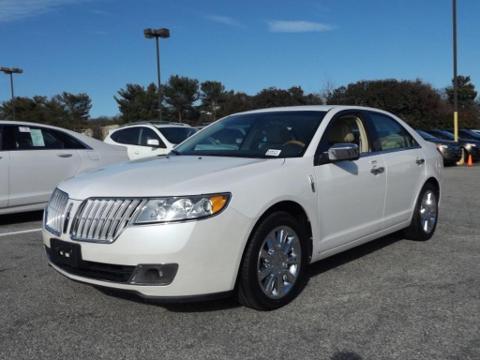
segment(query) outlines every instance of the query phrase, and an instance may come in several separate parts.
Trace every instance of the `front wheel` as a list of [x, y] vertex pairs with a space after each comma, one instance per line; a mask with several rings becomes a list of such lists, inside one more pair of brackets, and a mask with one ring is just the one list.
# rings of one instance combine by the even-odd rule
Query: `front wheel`
[[438, 219], [438, 192], [435, 186], [429, 183], [423, 188], [417, 200], [411, 224], [404, 232], [407, 239], [423, 241], [430, 239], [433, 235], [435, 231]]
[[239, 302], [246, 306], [261, 310], [270, 310], [278, 308], [287, 304], [295, 298], [302, 289], [306, 282], [306, 269], [309, 257], [305, 229], [294, 217], [285, 212], [277, 212], [269, 215], [260, 223], [254, 232], [247, 246], [239, 273], [238, 296]]

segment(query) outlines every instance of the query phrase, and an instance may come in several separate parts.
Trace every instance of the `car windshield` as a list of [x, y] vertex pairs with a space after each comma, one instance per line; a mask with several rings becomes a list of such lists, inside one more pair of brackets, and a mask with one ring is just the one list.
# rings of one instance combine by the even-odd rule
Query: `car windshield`
[[422, 130], [417, 130], [417, 132], [423, 139], [428, 140], [436, 140], [437, 138], [430, 134]]
[[174, 154], [183, 155], [226, 156], [263, 158], [272, 157], [302, 157], [326, 112], [314, 111], [276, 111], [234, 115], [227, 117], [200, 131], [175, 149]]
[[182, 142], [196, 132], [197, 131], [193, 128], [189, 127], [157, 127], [157, 128], [165, 137], [170, 143], [174, 144], [178, 144]]

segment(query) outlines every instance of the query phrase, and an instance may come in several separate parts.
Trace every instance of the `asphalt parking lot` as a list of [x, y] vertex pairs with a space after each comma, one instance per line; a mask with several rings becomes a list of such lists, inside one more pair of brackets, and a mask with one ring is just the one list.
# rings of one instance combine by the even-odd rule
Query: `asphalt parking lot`
[[232, 299], [203, 303], [162, 305], [150, 303], [129, 295], [110, 292], [70, 281], [47, 266], [40, 235], [41, 213], [0, 217], [0, 359], [226, 359], [323, 359], [346, 360], [375, 359], [480, 359], [480, 167], [471, 168], [446, 168], [440, 219], [436, 235], [428, 242], [413, 242], [396, 235], [381, 239], [313, 265], [309, 284], [296, 301], [281, 309], [271, 312], [259, 312], [238, 306]]

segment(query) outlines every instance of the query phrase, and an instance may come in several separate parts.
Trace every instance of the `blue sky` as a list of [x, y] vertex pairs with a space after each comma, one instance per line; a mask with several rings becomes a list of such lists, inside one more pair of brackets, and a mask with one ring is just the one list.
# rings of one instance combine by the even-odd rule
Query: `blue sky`
[[[265, 87], [274, 86], [284, 88], [299, 84], [308, 92], [320, 92], [328, 84], [338, 86], [359, 80], [386, 78], [414, 79], [420, 78], [439, 88], [449, 84], [451, 77], [451, 0], [275, 0], [240, 1], [146, 0], [0, 0], [0, 65], [22, 67], [25, 73], [15, 79], [17, 96], [53, 95], [62, 91], [89, 93], [93, 101], [92, 116], [113, 115], [118, 112], [113, 95], [128, 83], [148, 84], [156, 79], [154, 42], [143, 38], [144, 27], [169, 27], [172, 38], [161, 42], [162, 80], [175, 73], [203, 80], [220, 80], [229, 88], [253, 94]], [[480, 0], [458, 0], [459, 38], [459, 73], [470, 75], [480, 88], [480, 21]], [[0, 73], [0, 102], [9, 98], [8, 77]]]

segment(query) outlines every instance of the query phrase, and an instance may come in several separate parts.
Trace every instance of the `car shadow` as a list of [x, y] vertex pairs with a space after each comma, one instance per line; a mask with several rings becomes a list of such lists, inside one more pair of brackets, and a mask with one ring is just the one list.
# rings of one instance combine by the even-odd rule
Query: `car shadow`
[[[133, 292], [118, 289], [99, 287], [95, 288], [105, 295], [123, 299], [129, 301], [163, 307], [169, 311], [186, 313], [195, 312], [210, 312], [230, 309], [240, 307], [234, 296], [227, 297], [215, 300], [210, 300], [192, 301], [177, 303], [169, 303], [164, 300], [146, 299]], [[325, 272], [350, 262], [386, 247], [396, 242], [404, 239], [403, 235], [399, 232], [380, 238], [346, 251], [322, 260], [321, 260], [309, 266], [309, 277], [317, 276]], [[337, 357], [334, 359], [358, 359], [355, 357]]]
[[165, 300], [160, 300], [144, 298], [134, 292], [118, 289], [99, 287], [95, 287], [97, 290], [106, 295], [137, 303], [147, 304], [162, 307], [172, 312], [192, 313], [201, 312], [208, 312], [224, 310], [240, 307], [239, 304], [233, 296], [210, 300], [193, 300], [176, 303], [171, 303]]
[[347, 351], [343, 351], [341, 352], [337, 352], [332, 355], [331, 360], [362, 360], [362, 357], [356, 353], [354, 352]]
[[309, 272], [310, 277], [315, 276], [350, 262], [386, 247], [401, 240], [405, 240], [401, 232], [397, 232], [369, 242], [351, 249], [321, 260], [310, 265]]
[[12, 214], [0, 215], [0, 225], [9, 225], [35, 221], [42, 221], [43, 211], [38, 211]]

